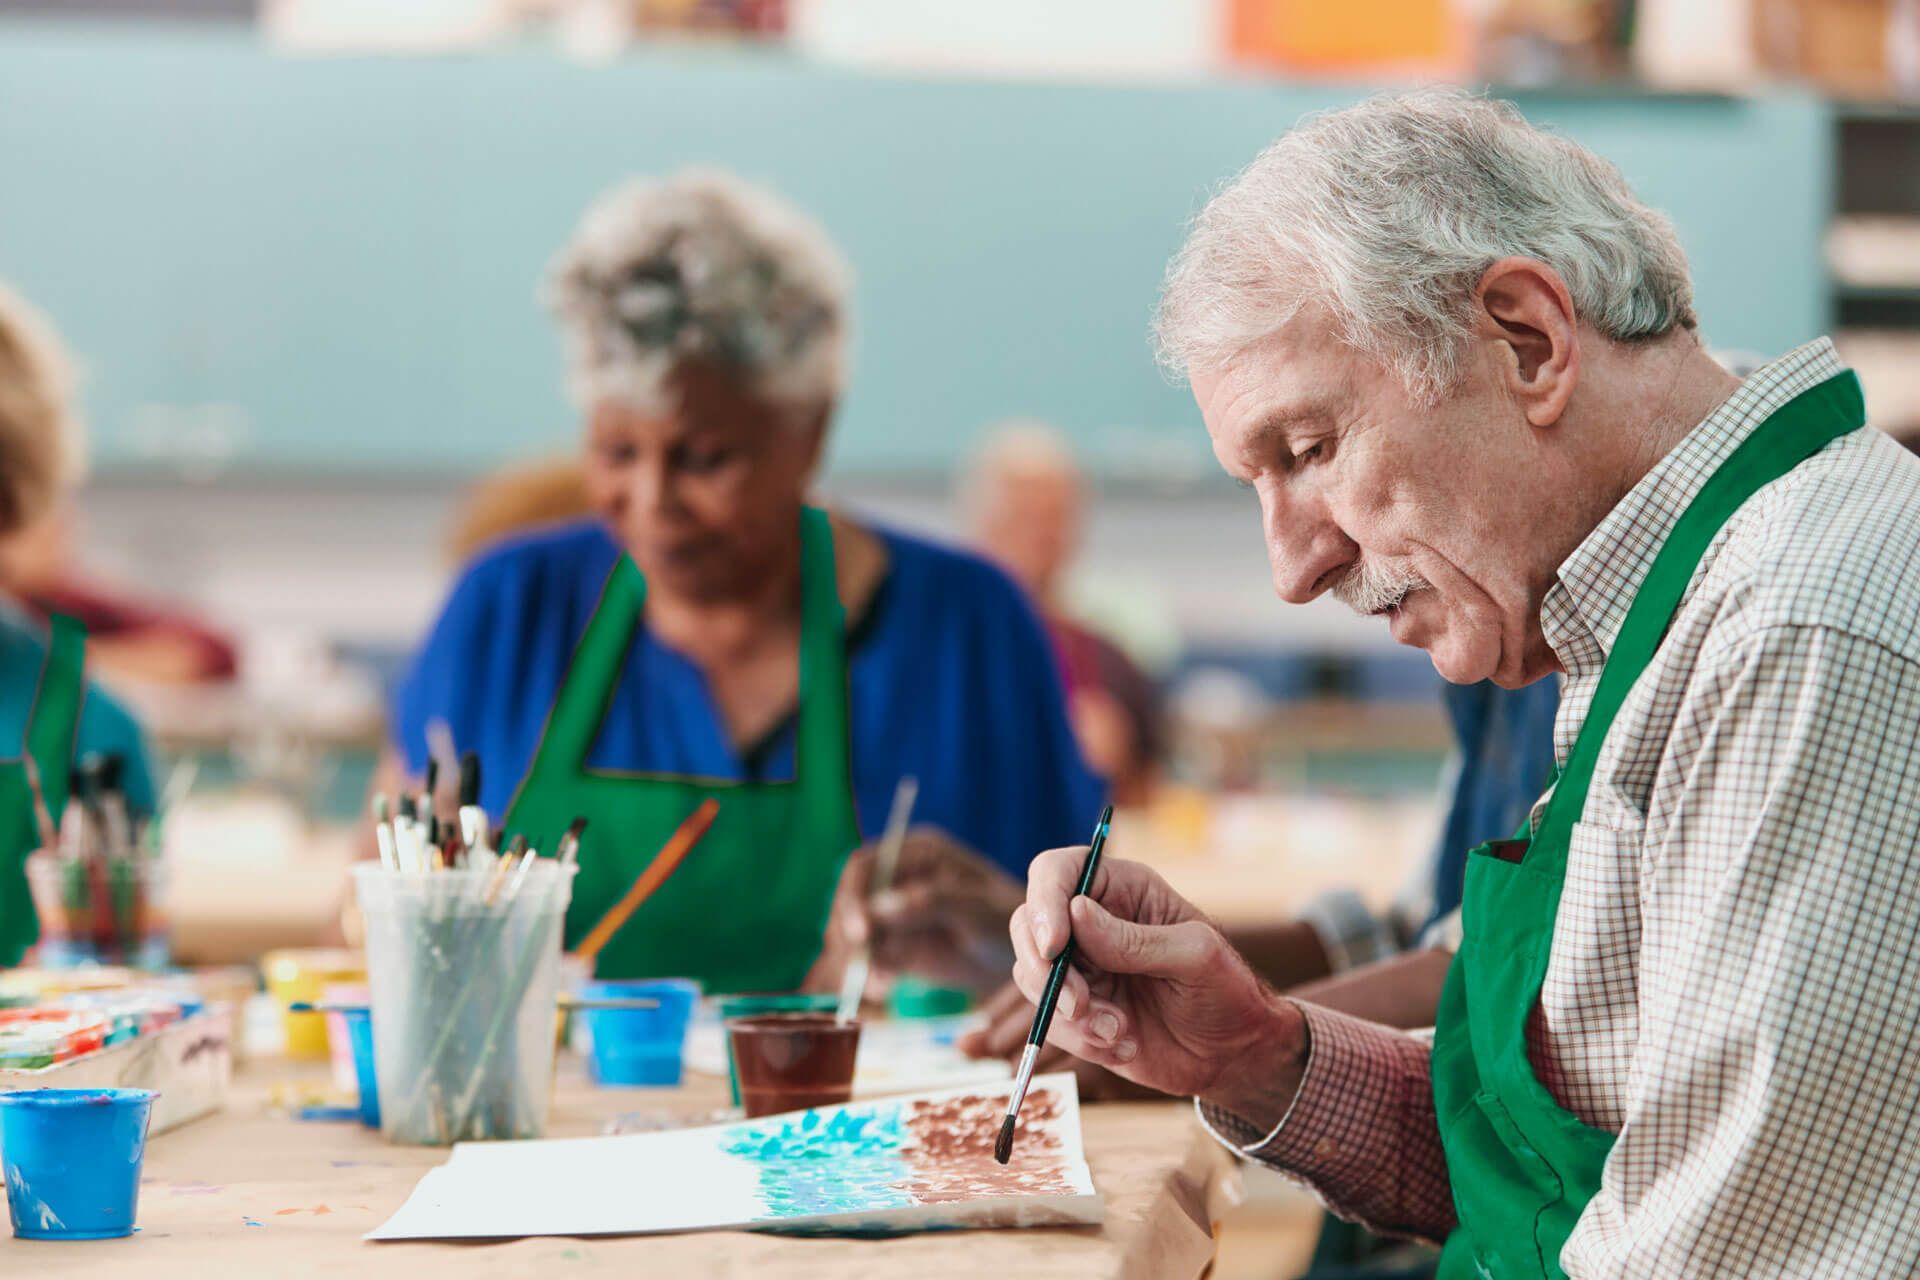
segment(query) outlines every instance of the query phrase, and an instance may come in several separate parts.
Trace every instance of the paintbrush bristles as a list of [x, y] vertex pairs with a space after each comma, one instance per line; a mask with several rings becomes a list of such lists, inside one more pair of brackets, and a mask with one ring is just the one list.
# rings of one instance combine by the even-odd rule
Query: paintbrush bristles
[[1003, 1166], [1009, 1163], [1011, 1153], [1016, 1120], [1014, 1115], [1009, 1114], [1004, 1120], [995, 1145], [994, 1153], [996, 1161]]
[[480, 761], [477, 753], [469, 751], [463, 755], [460, 762], [459, 804], [464, 807], [477, 806], [480, 787]]

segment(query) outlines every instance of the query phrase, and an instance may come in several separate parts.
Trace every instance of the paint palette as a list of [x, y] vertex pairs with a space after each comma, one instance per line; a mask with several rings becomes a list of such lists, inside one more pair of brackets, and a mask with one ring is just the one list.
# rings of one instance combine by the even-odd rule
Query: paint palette
[[1075, 1078], [1062, 1073], [1036, 1079], [1024, 1105], [1013, 1160], [1004, 1167], [991, 1154], [1009, 1096], [1006, 1086], [973, 1088], [866, 1101], [698, 1129], [581, 1139], [458, 1145], [447, 1163], [426, 1175], [397, 1214], [367, 1237], [375, 1240], [633, 1234], [736, 1228], [835, 1234], [890, 1234], [937, 1229], [1092, 1224], [1101, 1220], [1101, 1203], [1084, 1160]]

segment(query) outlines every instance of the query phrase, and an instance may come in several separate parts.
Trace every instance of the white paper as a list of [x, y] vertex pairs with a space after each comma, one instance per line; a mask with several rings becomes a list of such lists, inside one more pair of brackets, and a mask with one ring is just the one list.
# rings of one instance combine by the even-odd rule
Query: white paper
[[426, 1174], [401, 1209], [367, 1238], [377, 1240], [638, 1234], [741, 1227], [840, 1233], [892, 1233], [940, 1228], [1091, 1224], [1100, 1221], [1102, 1207], [1085, 1162], [1074, 1076], [1065, 1073], [1036, 1078], [1023, 1109], [1012, 1161], [1003, 1168], [991, 1156], [1010, 1090], [997, 1086], [879, 1099], [698, 1129], [593, 1138], [457, 1145], [446, 1164]]

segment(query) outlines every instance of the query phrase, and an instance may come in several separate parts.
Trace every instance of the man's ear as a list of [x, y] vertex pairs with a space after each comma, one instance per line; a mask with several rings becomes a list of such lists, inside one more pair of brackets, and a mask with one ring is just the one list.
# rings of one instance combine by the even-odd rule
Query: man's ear
[[1565, 283], [1553, 269], [1534, 259], [1511, 257], [1497, 261], [1484, 272], [1475, 290], [1474, 326], [1478, 337], [1496, 344], [1505, 389], [1521, 406], [1530, 425], [1542, 428], [1553, 426], [1563, 414], [1577, 384], [1580, 368], [1578, 321]]

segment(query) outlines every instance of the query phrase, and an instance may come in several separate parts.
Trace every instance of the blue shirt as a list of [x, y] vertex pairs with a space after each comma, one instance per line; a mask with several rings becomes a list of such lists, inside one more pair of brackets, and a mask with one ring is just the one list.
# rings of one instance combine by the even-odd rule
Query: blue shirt
[[1485, 682], [1468, 685], [1444, 685], [1443, 700], [1459, 744], [1458, 772], [1434, 862], [1434, 899], [1429, 924], [1451, 913], [1461, 903], [1467, 854], [1477, 844], [1513, 836], [1551, 780], [1555, 761], [1553, 732], [1559, 701], [1559, 679], [1550, 676], [1513, 691]]
[[[24, 748], [26, 729], [47, 655], [47, 642], [43, 627], [10, 605], [0, 606], [0, 759], [18, 759]], [[138, 815], [152, 814], [155, 802], [147, 745], [137, 721], [117, 702], [90, 681], [86, 683], [76, 735], [74, 764], [91, 754], [120, 754], [125, 760], [121, 779], [131, 813]]]
[[[1082, 762], [1067, 721], [1055, 658], [1037, 618], [1012, 580], [979, 558], [877, 528], [890, 556], [888, 575], [849, 640], [850, 737], [856, 811], [869, 839], [883, 828], [897, 780], [910, 773], [920, 780], [914, 823], [938, 826], [1019, 878], [1035, 853], [1086, 840], [1097, 817], [1104, 787]], [[477, 751], [482, 761], [482, 806], [499, 819], [531, 762], [564, 674], [621, 549], [599, 521], [583, 521], [521, 536], [483, 553], [465, 570], [397, 691], [392, 719], [395, 745], [416, 776], [426, 767], [428, 723], [444, 719], [459, 751]], [[791, 779], [794, 769], [794, 720], [744, 755], [730, 742], [699, 668], [651, 634], [642, 620], [588, 763], [593, 767], [740, 779]]]

